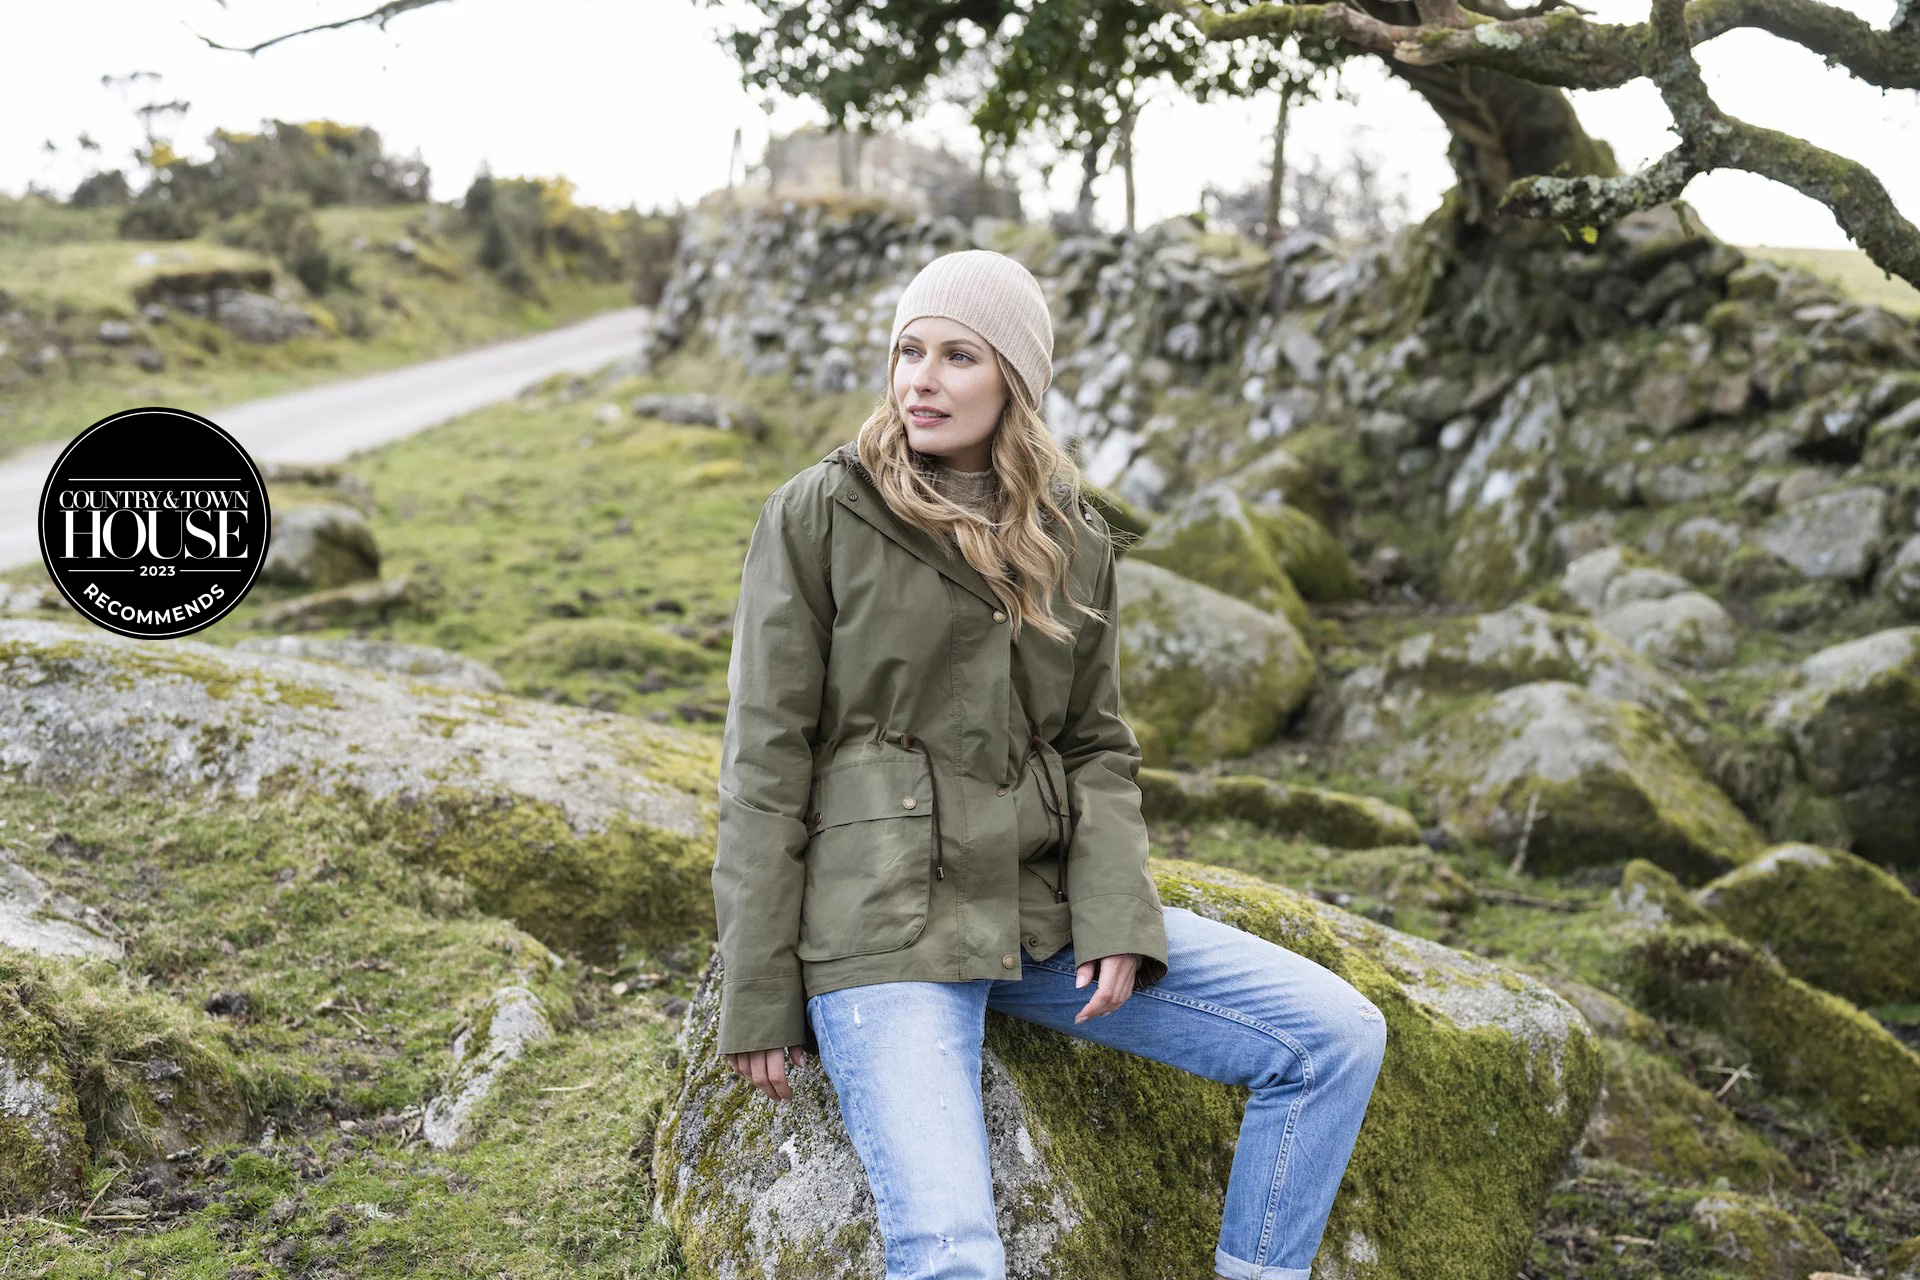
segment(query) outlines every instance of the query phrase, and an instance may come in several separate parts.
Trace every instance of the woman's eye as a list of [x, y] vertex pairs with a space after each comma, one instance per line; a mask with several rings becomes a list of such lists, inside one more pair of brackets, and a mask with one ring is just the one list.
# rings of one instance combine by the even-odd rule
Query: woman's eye
[[971, 361], [972, 357], [966, 353], [962, 352], [957, 352], [955, 354], [956, 358], [965, 359]]

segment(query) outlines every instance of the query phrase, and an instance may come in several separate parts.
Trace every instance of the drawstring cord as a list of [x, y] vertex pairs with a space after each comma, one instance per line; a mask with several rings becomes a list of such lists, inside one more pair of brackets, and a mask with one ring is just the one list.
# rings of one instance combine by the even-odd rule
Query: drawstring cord
[[[935, 872], [938, 879], [944, 879], [943, 843], [940, 835], [937, 781], [932, 756], [924, 741], [907, 731], [900, 731], [899, 740], [901, 747], [920, 751], [925, 757], [932, 800], [931, 809]], [[1058, 884], [1054, 890], [1054, 900], [1061, 903], [1067, 900], [1068, 841], [1065, 816], [1060, 816], [1060, 835], [1054, 843], [1059, 871]], [[1042, 773], [1052, 800], [1054, 814], [1059, 815], [1064, 806], [1060, 793], [1054, 785], [1050, 771], [1045, 768], [1045, 761], [1037, 731], [1030, 731], [1030, 741], [1035, 753], [1041, 755]]]
[[900, 735], [900, 743], [903, 747], [920, 750], [926, 759], [932, 801], [931, 810], [933, 829], [934, 863], [936, 878], [944, 880], [943, 851], [939, 828], [937, 785], [932, 757], [922, 740], [916, 739], [910, 732], [902, 731]]
[[[1055, 846], [1059, 872], [1059, 881], [1054, 892], [1054, 901], [1059, 902], [1066, 901], [1068, 842], [1065, 829], [1065, 817], [1060, 818], [1062, 833]], [[1052, 799], [1055, 814], [1060, 814], [1064, 807], [1058, 791], [1054, 786], [1050, 771], [1045, 766], [1045, 759], [1037, 732], [1030, 727], [1030, 743], [1033, 748], [1033, 753], [1040, 756], [1043, 776]]]

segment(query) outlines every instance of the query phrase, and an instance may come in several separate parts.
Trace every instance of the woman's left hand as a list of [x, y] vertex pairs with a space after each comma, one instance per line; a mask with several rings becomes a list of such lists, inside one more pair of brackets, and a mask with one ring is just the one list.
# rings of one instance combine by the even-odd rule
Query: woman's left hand
[[1111, 1013], [1125, 1003], [1132, 993], [1137, 970], [1142, 957], [1137, 954], [1125, 953], [1090, 960], [1077, 965], [1076, 987], [1084, 987], [1097, 976], [1099, 980], [1097, 992], [1074, 1018], [1076, 1024], [1091, 1018]]

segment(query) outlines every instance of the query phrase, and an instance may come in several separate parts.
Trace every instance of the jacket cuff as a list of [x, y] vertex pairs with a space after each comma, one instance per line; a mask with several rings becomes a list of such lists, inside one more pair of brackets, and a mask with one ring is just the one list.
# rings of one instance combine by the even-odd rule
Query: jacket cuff
[[1168, 968], [1168, 954], [1162, 904], [1127, 893], [1107, 893], [1081, 899], [1071, 899], [1074, 957], [1077, 964], [1111, 955], [1134, 953], [1142, 956], [1135, 980], [1136, 989], [1152, 986], [1165, 976]]
[[808, 1045], [805, 990], [801, 973], [754, 979], [724, 980], [719, 1025], [717, 1057], [722, 1058], [729, 1054]]

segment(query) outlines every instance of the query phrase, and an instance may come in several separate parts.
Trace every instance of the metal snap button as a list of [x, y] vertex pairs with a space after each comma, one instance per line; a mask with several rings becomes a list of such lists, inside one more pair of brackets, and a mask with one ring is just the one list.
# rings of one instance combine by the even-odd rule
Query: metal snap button
[[903, 807], [910, 809], [916, 807], [917, 801], [915, 796], [910, 795], [903, 798]]
[[1006, 795], [1009, 789], [1007, 786], [1003, 785], [996, 788], [996, 795], [1002, 796]]
[[1036, 948], [1039, 944], [1038, 936], [1030, 936], [1026, 939], [1026, 943], [1029, 948]]
[[1003, 966], [1010, 969], [1016, 966], [1016, 957], [1012, 955], [1004, 955], [1002, 959]]
[[1007, 618], [1007, 614], [1000, 610], [995, 610], [992, 615], [994, 621], [999, 622], [1004, 622]]
[[858, 493], [849, 491], [846, 496], [849, 501], [858, 501]]

